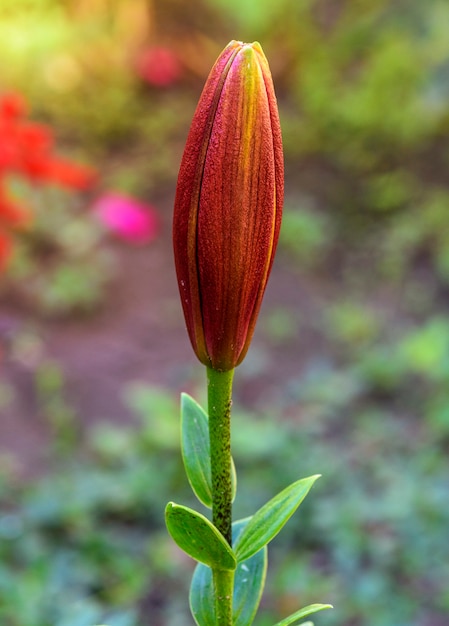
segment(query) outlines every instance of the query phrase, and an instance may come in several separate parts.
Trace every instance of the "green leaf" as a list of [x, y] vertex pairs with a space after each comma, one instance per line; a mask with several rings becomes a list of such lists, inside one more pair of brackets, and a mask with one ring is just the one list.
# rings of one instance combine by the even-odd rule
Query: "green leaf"
[[[264, 587], [267, 564], [267, 549], [264, 547], [245, 562], [238, 565], [235, 574], [233, 604], [233, 626], [248, 626], [252, 624], [258, 608]], [[195, 570], [190, 590], [190, 607], [197, 626], [216, 626], [215, 613], [215, 607], [212, 570], [208, 567], [200, 563]], [[249, 521], [248, 517], [233, 524], [233, 541], [237, 539], [242, 530]]]
[[[181, 398], [181, 436], [182, 454], [185, 470], [192, 489], [199, 501], [207, 507], [212, 508], [212, 487], [210, 461], [210, 447], [208, 421], [208, 416], [199, 404], [188, 394], [182, 393]], [[236, 474], [234, 464], [231, 460], [233, 499], [235, 498], [236, 488]]]
[[315, 475], [310, 477], [297, 481], [286, 488], [267, 503], [252, 516], [236, 542], [234, 549], [238, 562], [244, 561], [254, 554], [275, 537], [304, 499], [307, 494], [314, 483], [320, 475]]
[[197, 626], [216, 626], [213, 580], [212, 570], [207, 566], [199, 563], [195, 569], [191, 584], [189, 599], [191, 612]]
[[[245, 561], [238, 564], [235, 573], [235, 577], [233, 601], [233, 626], [250, 626], [253, 622], [255, 616], [260, 602], [264, 587], [267, 567], [267, 548], [265, 546]], [[233, 523], [233, 540], [236, 541], [238, 537], [250, 520], [249, 518]]]
[[192, 558], [213, 568], [224, 570], [234, 570], [236, 566], [236, 560], [232, 549], [222, 535], [206, 517], [191, 509], [171, 502], [166, 507], [165, 516], [167, 528], [175, 543]]
[[[290, 626], [295, 623], [299, 620], [319, 611], [331, 608], [333, 608], [333, 606], [329, 604], [313, 604], [305, 607], [286, 618], [275, 624], [274, 626]], [[305, 623], [301, 626], [307, 626]]]
[[197, 498], [207, 507], [212, 508], [212, 497], [209, 436], [208, 419], [207, 415], [200, 405], [188, 394], [182, 393], [181, 398], [181, 434], [183, 462], [189, 482]]

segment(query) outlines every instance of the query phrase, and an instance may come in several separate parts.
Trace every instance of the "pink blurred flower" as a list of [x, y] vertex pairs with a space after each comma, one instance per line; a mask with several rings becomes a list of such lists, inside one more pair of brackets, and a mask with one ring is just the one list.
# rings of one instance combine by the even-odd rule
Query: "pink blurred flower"
[[95, 203], [93, 207], [93, 211], [101, 223], [109, 230], [121, 238], [130, 243], [137, 244], [143, 244], [152, 241], [157, 235], [159, 231], [159, 221], [155, 209], [150, 205], [142, 203], [130, 197], [114, 192], [108, 192], [99, 198]]
[[178, 81], [181, 75], [181, 64], [176, 54], [170, 48], [159, 46], [145, 48], [136, 59], [136, 72], [143, 80], [157, 87], [166, 87]]

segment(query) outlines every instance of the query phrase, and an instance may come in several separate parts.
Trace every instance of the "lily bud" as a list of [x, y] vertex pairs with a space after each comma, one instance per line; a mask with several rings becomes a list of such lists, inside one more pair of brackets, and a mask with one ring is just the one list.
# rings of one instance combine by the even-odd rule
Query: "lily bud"
[[202, 363], [218, 371], [228, 371], [241, 363], [248, 349], [273, 261], [280, 229], [283, 199], [283, 159], [281, 134], [275, 93], [268, 64], [260, 45], [232, 41], [219, 56], [206, 82], [192, 122], [180, 168], [174, 210], [173, 237], [177, 278], [188, 332], [194, 351]]

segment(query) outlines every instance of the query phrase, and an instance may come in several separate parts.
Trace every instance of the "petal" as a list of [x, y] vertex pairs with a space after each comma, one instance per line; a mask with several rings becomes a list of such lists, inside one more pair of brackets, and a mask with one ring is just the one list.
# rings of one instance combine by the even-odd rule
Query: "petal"
[[179, 171], [174, 210], [173, 234], [175, 262], [182, 304], [188, 331], [193, 347], [199, 359], [206, 364], [210, 363], [205, 344], [202, 323], [201, 304], [196, 259], [197, 215], [204, 164], [214, 117], [224, 81], [232, 59], [242, 45], [232, 41], [224, 50], [217, 60], [207, 80], [195, 112], [187, 140]]
[[226, 369], [237, 360], [246, 340], [248, 328], [261, 287], [264, 287], [272, 249], [275, 219], [274, 182], [274, 157], [272, 144], [270, 112], [263, 79], [257, 57], [251, 46], [245, 46], [235, 57], [226, 79], [218, 105], [206, 158], [198, 218], [198, 262], [200, 274], [204, 331], [208, 353], [216, 369]]

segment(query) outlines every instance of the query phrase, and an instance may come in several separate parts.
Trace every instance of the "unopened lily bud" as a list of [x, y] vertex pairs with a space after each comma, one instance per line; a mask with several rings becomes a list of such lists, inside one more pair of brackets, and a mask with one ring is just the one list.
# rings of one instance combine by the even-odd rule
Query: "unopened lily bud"
[[179, 172], [174, 212], [173, 237], [177, 277], [187, 328], [194, 351], [202, 363], [219, 371], [230, 371], [243, 360], [249, 346], [273, 261], [280, 229], [283, 199], [283, 159], [281, 134], [276, 100], [269, 66], [260, 45], [232, 41], [219, 56], [206, 82], [192, 122]]

